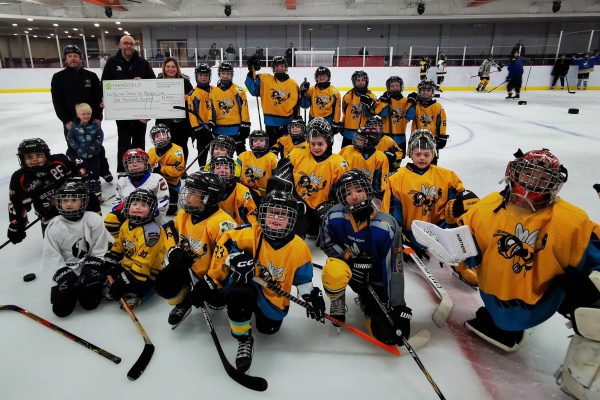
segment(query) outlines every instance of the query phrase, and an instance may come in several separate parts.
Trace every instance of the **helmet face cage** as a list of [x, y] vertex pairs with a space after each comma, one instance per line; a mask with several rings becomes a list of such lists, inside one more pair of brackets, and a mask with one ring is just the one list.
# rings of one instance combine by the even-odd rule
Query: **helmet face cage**
[[327, 77], [327, 81], [330, 81], [331, 77], [331, 72], [328, 67], [321, 66], [317, 68], [315, 72], [315, 81], [319, 82], [318, 81], [318, 76], [324, 75]]
[[[178, 201], [180, 208], [191, 214], [203, 212], [207, 205], [216, 204], [220, 199], [224, 186], [223, 179], [212, 173], [207, 173], [197, 172], [190, 175], [181, 189], [180, 195]], [[192, 198], [196, 196], [198, 201], [191, 202]]]
[[370, 128], [373, 130], [375, 130], [381, 134], [383, 131], [383, 122], [380, 116], [375, 116], [368, 119], [365, 125], [366, 128]]
[[226, 136], [218, 136], [212, 141], [210, 151], [211, 157], [215, 157], [214, 152], [215, 148], [221, 148], [227, 151], [227, 156], [233, 158], [234, 153], [235, 149], [235, 141], [233, 138]]
[[[148, 154], [144, 151], [140, 149], [131, 149], [126, 152], [123, 156], [123, 163], [124, 169], [128, 176], [136, 178], [137, 177], [142, 177], [146, 172], [149, 168], [149, 158]], [[145, 168], [138, 171], [132, 171], [131, 167], [139, 165], [141, 163], [145, 164]]]
[[380, 141], [381, 137], [381, 132], [374, 128], [370, 127], [366, 127], [358, 130], [353, 140], [353, 146], [358, 150], [365, 150], [374, 149]]
[[368, 75], [365, 71], [359, 70], [361, 71], [356, 71], [352, 74], [351, 79], [354, 88], [355, 86], [356, 88], [356, 82], [359, 77], [361, 77], [365, 79], [366, 83], [365, 87], [368, 87], [369, 83], [369, 79]]
[[[422, 100], [430, 100], [432, 99], [435, 92], [436, 86], [433, 81], [429, 80], [424, 80], [419, 83], [417, 88], [418, 98]], [[430, 89], [432, 94], [428, 97], [423, 97], [422, 92], [422, 91], [426, 89]]]
[[272, 68], [274, 73], [276, 68], [279, 65], [285, 65], [285, 69], [287, 72], [288, 67], [287, 60], [282, 56], [274, 56], [272, 60]]
[[40, 152], [46, 156], [46, 161], [50, 156], [50, 150], [48, 146], [45, 141], [39, 138], [35, 138], [33, 139], [25, 139], [19, 144], [18, 149], [17, 155], [21, 166], [26, 167], [25, 158], [25, 154]]
[[[145, 189], [137, 189], [128, 196], [125, 203], [124, 212], [127, 218], [131, 223], [139, 225], [148, 223], [154, 219], [154, 215], [157, 209], [158, 203], [156, 196], [152, 191]], [[148, 207], [148, 213], [144, 216], [139, 216], [131, 215], [130, 212], [133, 203], [145, 203]]]
[[[83, 182], [67, 182], [56, 191], [54, 196], [56, 208], [63, 217], [70, 220], [78, 220], [83, 217], [89, 201], [89, 193], [87, 188]], [[64, 208], [68, 201], [73, 199], [79, 199], [80, 203], [79, 207], [75, 209], [70, 209]]]
[[[214, 174], [219, 176], [224, 181], [227, 187], [228, 186], [235, 181], [235, 162], [232, 158], [224, 156], [221, 156], [210, 159], [210, 172]], [[229, 177], [221, 175], [223, 172], [223, 167], [229, 168]]]
[[355, 212], [363, 210], [369, 207], [373, 198], [373, 190], [370, 178], [364, 173], [364, 172], [353, 169], [343, 174], [337, 182], [338, 188], [336, 192], [336, 196], [339, 202], [350, 212]]
[[[201, 212], [205, 209], [209, 198], [208, 193], [200, 189], [195, 188], [191, 187], [186, 184], [181, 190], [178, 201], [180, 208], [184, 210], [189, 214], [193, 214]], [[190, 200], [196, 196], [197, 196], [199, 200], [198, 204]]]
[[307, 133], [306, 137], [308, 141], [315, 137], [322, 137], [326, 140], [329, 145], [331, 145], [333, 141], [333, 135], [332, 131], [331, 126], [325, 119], [321, 117], [317, 117], [310, 121], [307, 127]]
[[389, 78], [388, 78], [386, 82], [386, 88], [389, 92], [390, 91], [390, 87], [393, 82], [397, 82], [400, 84], [400, 88], [399, 92], [401, 93], [404, 89], [404, 84], [402, 78], [401, 78], [397, 76], [393, 76]]
[[[263, 151], [267, 151], [269, 148], [269, 138], [267, 134], [263, 131], [259, 130], [254, 130], [249, 136], [249, 145], [252, 151], [260, 152]], [[263, 143], [260, 147], [256, 145], [257, 139], [262, 139]]]
[[408, 142], [408, 156], [412, 158], [412, 155], [415, 150], [419, 151], [428, 150], [432, 151], [433, 157], [437, 157], [437, 150], [435, 140], [432, 134], [429, 130], [423, 129], [419, 129], [414, 131], [413, 131]]
[[162, 124], [158, 124], [153, 127], [150, 131], [150, 136], [152, 142], [156, 148], [163, 148], [167, 146], [171, 143], [171, 136], [170, 129], [166, 125]]
[[[305, 124], [303, 119], [294, 119], [289, 123], [287, 128], [289, 133], [291, 137], [296, 138], [302, 137], [305, 138], [306, 134], [306, 124]], [[293, 133], [293, 129], [295, 128], [301, 128], [300, 132]]]
[[289, 195], [282, 192], [270, 192], [262, 201], [258, 211], [258, 221], [265, 236], [270, 239], [276, 240], [285, 238], [292, 234], [297, 220], [297, 210], [295, 201]]

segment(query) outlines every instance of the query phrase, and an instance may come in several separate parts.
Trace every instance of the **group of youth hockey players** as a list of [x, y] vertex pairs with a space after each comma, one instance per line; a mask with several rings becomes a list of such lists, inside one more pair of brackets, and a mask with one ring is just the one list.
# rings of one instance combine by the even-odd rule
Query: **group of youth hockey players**
[[[232, 335], [239, 341], [235, 367], [244, 372], [251, 368], [255, 330], [270, 335], [280, 330], [291, 300], [260, 285], [265, 282], [290, 294], [293, 285], [307, 305], [307, 315], [323, 323], [327, 307], [319, 285], [329, 299], [329, 315], [345, 322], [347, 287], [356, 293], [369, 333], [383, 343], [401, 345], [410, 335], [411, 309], [405, 295], [403, 245], [409, 245], [419, 257], [430, 258], [426, 248], [411, 232], [412, 221], [425, 221], [446, 228], [468, 225], [479, 253], [453, 267], [459, 279], [479, 289], [484, 304], [464, 326], [489, 343], [510, 352], [521, 347], [530, 330], [557, 312], [572, 320], [576, 332], [562, 370], [564, 389], [583, 399], [589, 389], [575, 379], [582, 352], [600, 348], [600, 338], [589, 327], [598, 321], [600, 292], [593, 280], [600, 274], [599, 227], [581, 210], [557, 196], [568, 177], [567, 170], [549, 150], [518, 151], [507, 166], [504, 190], [479, 199], [453, 171], [437, 165], [448, 138], [444, 108], [433, 98], [437, 85], [426, 78], [417, 84], [417, 92], [403, 95], [404, 81], [396, 75], [386, 80], [386, 91], [379, 97], [369, 90], [369, 76], [362, 70], [352, 74], [352, 89], [342, 96], [331, 83], [331, 71], [326, 67], [316, 68], [313, 87], [307, 80], [299, 85], [288, 75], [286, 58], [273, 58], [273, 73], [258, 73], [261, 63], [250, 57], [245, 85], [251, 95], [260, 97], [266, 130], [252, 130], [245, 91], [233, 83], [233, 67], [225, 61], [218, 67], [218, 86], [210, 86], [212, 69], [203, 63], [195, 69], [196, 86], [187, 98], [190, 122], [198, 145], [200, 170], [183, 179], [187, 161], [181, 147], [171, 141], [169, 126], [158, 124], [151, 129], [152, 150], [130, 149], [122, 156], [124, 175], [119, 178], [114, 206], [102, 221], [98, 199], [85, 183], [85, 173], [63, 155], [52, 155], [42, 139], [25, 139], [17, 149], [21, 168], [11, 177], [8, 239], [15, 244], [26, 238], [27, 213], [33, 206], [45, 229], [43, 266], [56, 284], [49, 291], [54, 314], [66, 318], [79, 303], [86, 311], [96, 308], [102, 299], [122, 299], [133, 308], [141, 305], [156, 293], [173, 305], [167, 323], [177, 327], [195, 307], [226, 308]], [[327, 256], [320, 285], [313, 281], [312, 254], [304, 238], [316, 238], [316, 244]], [[487, 60], [479, 90], [485, 90], [493, 60]], [[342, 135], [342, 150], [333, 153], [334, 135]], [[309, 110], [309, 122], [299, 117], [302, 108]], [[554, 252], [564, 241], [571, 245], [562, 252]], [[599, 389], [598, 377], [591, 388]]]

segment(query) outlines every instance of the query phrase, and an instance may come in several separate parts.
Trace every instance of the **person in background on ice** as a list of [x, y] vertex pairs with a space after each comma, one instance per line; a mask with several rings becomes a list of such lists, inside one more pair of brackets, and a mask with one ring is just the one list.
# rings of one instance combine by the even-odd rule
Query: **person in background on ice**
[[105, 257], [108, 273], [115, 281], [110, 285], [108, 295], [113, 299], [122, 299], [133, 309], [153, 296], [156, 277], [163, 268], [163, 263], [166, 253], [165, 244], [166, 238], [165, 231], [155, 220], [158, 205], [158, 201], [154, 192], [147, 189], [140, 188], [133, 191], [126, 199], [123, 213], [126, 217], [115, 242]]
[[256, 204], [259, 205], [261, 199], [266, 193], [267, 183], [277, 165], [277, 157], [269, 148], [268, 136], [265, 131], [255, 130], [250, 135], [249, 140], [250, 150], [246, 151], [239, 155], [237, 162], [241, 170], [240, 180], [243, 185], [250, 188], [252, 196]]
[[172, 216], [176, 214], [177, 210], [178, 199], [182, 176], [185, 173], [186, 163], [183, 149], [178, 145], [171, 142], [171, 137], [170, 130], [166, 125], [160, 124], [156, 124], [150, 131], [150, 137], [154, 147], [148, 151], [148, 161], [153, 173], [161, 175], [167, 183], [169, 194], [169, 207], [165, 215]]
[[571, 64], [571, 60], [567, 59], [566, 53], [562, 53], [558, 59], [555, 62], [551, 73], [553, 77], [550, 89], [553, 90], [559, 78], [561, 82], [561, 90], [564, 89], [565, 83], [565, 78], [568, 73]]
[[212, 88], [209, 95], [209, 100], [214, 111], [215, 121], [215, 134], [231, 137], [235, 140], [235, 148], [238, 155], [246, 150], [245, 143], [250, 133], [251, 123], [246, 94], [244, 89], [233, 83], [234, 70], [233, 65], [229, 62], [222, 62], [218, 68], [218, 75], [219, 79], [216, 87]]
[[210, 144], [214, 137], [216, 115], [212, 103], [209, 98], [210, 92], [215, 88], [210, 85], [212, 70], [206, 63], [201, 63], [195, 69], [195, 77], [197, 85], [187, 99], [187, 108], [191, 110], [188, 114], [189, 121], [193, 132], [192, 141], [197, 141], [196, 145], [199, 154], [198, 158], [198, 162], [201, 166], [206, 163], [207, 155], [207, 151], [203, 151]]
[[315, 86], [311, 88], [308, 81], [302, 82], [300, 85], [301, 107], [305, 109], [310, 108], [309, 115], [311, 120], [316, 117], [324, 117], [332, 126], [334, 133], [341, 133], [341, 117], [342, 99], [339, 92], [331, 83], [331, 72], [328, 67], [320, 66], [315, 70]]
[[[471, 192], [465, 190], [462, 182], [455, 172], [432, 164], [437, 151], [433, 135], [425, 129], [420, 129], [412, 132], [408, 145], [408, 156], [413, 160], [388, 178], [387, 188], [381, 207], [382, 211], [391, 213], [401, 227], [406, 243], [422, 258], [429, 258], [424, 248], [417, 243], [411, 230], [411, 225], [414, 220], [426, 221], [441, 226], [455, 225], [457, 217], [479, 199]], [[472, 286], [477, 287], [477, 274], [464, 263], [460, 263], [457, 267], [453, 267], [459, 279]]]
[[[431, 80], [424, 80], [418, 83], [417, 100], [415, 106], [415, 116], [411, 126], [411, 133], [418, 129], [426, 129], [435, 137], [436, 149], [436, 155], [433, 164], [437, 164], [437, 160], [439, 156], [439, 151], [446, 146], [449, 136], [446, 132], [447, 123], [446, 114], [441, 104], [434, 99], [434, 95], [436, 87], [435, 83]], [[408, 101], [412, 102], [414, 98], [412, 92], [408, 97]]]
[[236, 364], [238, 370], [244, 372], [250, 368], [253, 356], [253, 313], [255, 318], [254, 326], [258, 332], [268, 335], [278, 332], [289, 309], [289, 300], [255, 283], [252, 279], [256, 276], [273, 282], [286, 292], [290, 293], [293, 285], [297, 287], [298, 295], [311, 306], [306, 315], [324, 323], [325, 305], [321, 291], [318, 287], [312, 286], [313, 268], [310, 250], [305, 242], [294, 234], [294, 226], [298, 217], [297, 202], [288, 192], [271, 191], [265, 197], [260, 205], [257, 224], [239, 227], [224, 233], [218, 241], [207, 275], [196, 283], [192, 291], [192, 300], [195, 306], [200, 306], [219, 291], [224, 292], [227, 304], [227, 313], [233, 337], [238, 341]]
[[[21, 168], [12, 174], [9, 185], [9, 201], [8, 205], [9, 223], [7, 236], [11, 243], [16, 244], [26, 239], [26, 227], [28, 223], [27, 213], [33, 208], [41, 220], [42, 234], [50, 220], [59, 214], [53, 199], [54, 191], [61, 186], [68, 178], [84, 176], [86, 171], [73, 164], [69, 158], [62, 154], [51, 155], [49, 147], [41, 138], [24, 139], [19, 145], [17, 155]], [[100, 212], [100, 203], [94, 195], [88, 205], [88, 211]]]
[[[113, 238], [117, 239], [122, 225], [125, 221], [128, 215], [123, 212], [126, 205], [125, 199], [133, 192], [137, 189], [146, 189], [152, 191], [157, 198], [157, 204], [153, 211], [157, 214], [152, 216], [153, 218], [160, 215], [164, 215], [169, 206], [169, 193], [167, 181], [160, 175], [151, 171], [149, 161], [149, 157], [147, 153], [141, 149], [131, 149], [126, 152], [123, 157], [123, 165], [127, 175], [119, 178], [117, 183], [116, 196], [113, 204], [112, 211], [107, 214], [104, 221], [106, 228]], [[160, 218], [161, 225], [165, 222], [164, 218]]]
[[595, 63], [600, 59], [600, 55], [596, 49], [593, 56], [588, 52], [584, 53], [583, 56], [578, 57], [574, 56], [572, 62], [572, 63], [578, 66], [578, 71], [577, 90], [581, 90], [583, 85], [583, 90], [587, 90], [587, 86], [590, 73], [593, 72]]
[[65, 317], [71, 314], [75, 308], [77, 301], [85, 311], [95, 309], [101, 301], [106, 279], [106, 271], [104, 263], [104, 256], [108, 250], [110, 236], [104, 227], [102, 217], [96, 213], [87, 211], [90, 195], [85, 184], [79, 180], [68, 180], [55, 192], [54, 199], [57, 208], [60, 215], [52, 219], [48, 225], [43, 244], [42, 266], [43, 270], [50, 274], [56, 285], [52, 286], [50, 298], [54, 314], [60, 317]]
[[[189, 293], [193, 283], [205, 276], [209, 268], [217, 242], [222, 234], [236, 227], [236, 224], [228, 214], [219, 208], [218, 203], [222, 196], [225, 186], [223, 181], [217, 174], [197, 172], [190, 175], [185, 182], [179, 202], [181, 208], [174, 220], [168, 223], [166, 230], [167, 236], [168, 262], [166, 266], [159, 274], [156, 280], [156, 291], [158, 295], [169, 300], [169, 304], [175, 305], [168, 316], [168, 323], [173, 326], [177, 326], [191, 312], [192, 300]], [[226, 298], [218, 295], [207, 300], [212, 307], [224, 307]]]
[[294, 118], [288, 126], [288, 133], [278, 139], [276, 143], [271, 148], [272, 152], [282, 158], [287, 158], [293, 149], [298, 148], [303, 148], [309, 145], [306, 140], [306, 126], [305, 121], [301, 118]]
[[[404, 280], [402, 258], [395, 250], [402, 247], [401, 229], [396, 221], [388, 214], [377, 210], [372, 206], [373, 192], [369, 177], [360, 171], [351, 170], [344, 173], [338, 181], [336, 195], [338, 203], [329, 210], [323, 220], [318, 245], [329, 258], [323, 267], [322, 278], [324, 291], [331, 300], [330, 315], [339, 320], [345, 321], [346, 305], [345, 297], [347, 285], [357, 294], [361, 308], [365, 316], [367, 329], [375, 338], [387, 344], [403, 345], [403, 341], [396, 333], [399, 329], [404, 338], [408, 339], [410, 335], [410, 322], [412, 315], [412, 310], [406, 306], [404, 295]], [[395, 326], [391, 326], [367, 287], [371, 285], [378, 297], [387, 307]]]
[[77, 116], [67, 134], [66, 138], [70, 148], [75, 151], [77, 158], [83, 160], [82, 166], [85, 168], [89, 176], [87, 181], [90, 191], [96, 195], [99, 201], [102, 201], [102, 193], [100, 180], [101, 168], [101, 154], [104, 135], [100, 125], [94, 120], [92, 120], [92, 109], [88, 103], [80, 103], [75, 106]]
[[[520, 56], [518, 52], [513, 52], [510, 60], [507, 67], [508, 73], [506, 80], [507, 82], [507, 95], [506, 99], [519, 99], [522, 85], [522, 78], [524, 71], [524, 64], [526, 60], [524, 57]], [[513, 90], [515, 94], [513, 98], [513, 96]]]
[[428, 56], [422, 56], [420, 60], [419, 61], [419, 77], [420, 81], [426, 80], [427, 78], [427, 74], [430, 67], [430, 60]]
[[437, 69], [436, 73], [438, 90], [442, 93], [441, 86], [445, 77], [446, 71], [447, 57], [445, 53], [441, 52], [438, 57], [437, 65]]
[[498, 72], [502, 70], [502, 65], [497, 64], [492, 55], [490, 54], [482, 63], [479, 68], [478, 75], [480, 82], [476, 89], [477, 92], [485, 92], [487, 86], [490, 80], [490, 74], [492, 73], [491, 69], [496, 67]]
[[376, 96], [368, 89], [369, 81], [368, 74], [364, 71], [360, 70], [354, 72], [351, 77], [353, 88], [344, 95], [342, 101], [342, 110], [344, 114], [343, 119], [343, 129], [341, 133], [343, 136], [342, 147], [352, 144], [355, 135], [357, 130], [365, 126], [367, 119], [371, 117], [375, 114], [376, 102]]
[[260, 97], [265, 126], [265, 130], [269, 137], [269, 142], [274, 143], [287, 132], [287, 125], [291, 122], [294, 117], [299, 117], [300, 100], [299, 87], [295, 80], [291, 79], [288, 74], [288, 65], [286, 59], [281, 56], [275, 56], [272, 60], [272, 64], [273, 74], [256, 74], [256, 71], [260, 70], [260, 59], [256, 56], [251, 56], [248, 60], [248, 67], [249, 71], [245, 81], [245, 85], [251, 95]]
[[[515, 154], [515, 159], [509, 162], [505, 174], [506, 186], [501, 192], [488, 195], [483, 198], [458, 219], [459, 224], [468, 226], [476, 243], [479, 254], [464, 261], [471, 267], [476, 268], [480, 292], [484, 306], [477, 310], [475, 318], [465, 322], [465, 327], [486, 341], [506, 351], [514, 351], [521, 347], [529, 335], [529, 329], [547, 320], [557, 311], [571, 320], [578, 307], [589, 307], [600, 299], [600, 292], [590, 279], [591, 271], [600, 271], [600, 226], [591, 220], [584, 211], [557, 196], [569, 174], [557, 157], [546, 148], [523, 153], [520, 149]], [[598, 367], [598, 356], [594, 361]]]

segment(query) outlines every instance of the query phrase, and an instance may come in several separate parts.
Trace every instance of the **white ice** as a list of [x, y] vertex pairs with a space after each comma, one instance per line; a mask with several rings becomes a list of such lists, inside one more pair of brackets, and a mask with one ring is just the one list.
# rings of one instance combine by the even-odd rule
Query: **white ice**
[[[256, 334], [254, 361], [249, 373], [267, 378], [270, 388], [260, 395], [233, 382], [224, 371], [200, 311], [196, 310], [173, 332], [167, 322], [170, 306], [157, 296], [135, 311], [157, 349], [145, 373], [133, 383], [125, 375], [143, 349], [143, 341], [128, 316], [114, 303], [104, 302], [96, 311], [84, 312], [79, 308], [64, 320], [53, 316], [49, 302], [51, 279], [40, 271], [41, 237], [39, 226], [32, 227], [23, 243], [3, 248], [0, 270], [0, 304], [16, 304], [123, 358], [118, 366], [15, 312], [4, 312], [0, 317], [0, 396], [3, 400], [24, 399], [230, 399], [236, 397], [251, 399], [437, 399], [437, 395], [409, 355], [397, 358], [343, 330], [339, 336], [329, 322], [323, 326], [305, 317], [304, 310], [293, 303], [279, 333], [271, 336]], [[439, 99], [446, 109], [451, 143], [441, 153], [439, 165], [454, 169], [468, 187], [480, 196], [500, 189], [505, 167], [518, 147], [526, 150], [543, 147], [552, 150], [569, 170], [569, 178], [560, 195], [588, 212], [592, 220], [600, 220], [600, 202], [591, 185], [600, 181], [598, 113], [600, 102], [597, 92], [525, 92], [521, 97], [529, 103], [522, 106], [504, 99], [505, 93], [500, 89], [490, 94], [447, 92]], [[473, 315], [480, 302], [478, 294], [431, 261], [430, 268], [454, 299], [455, 307], [446, 327], [437, 328], [430, 317], [438, 302], [424, 280], [407, 266], [406, 300], [413, 311], [412, 331], [427, 327], [432, 333], [431, 342], [417, 353], [447, 399], [568, 399], [554, 383], [553, 373], [561, 363], [572, 331], [566, 328], [562, 317], [556, 316], [535, 329], [528, 344], [512, 355], [497, 351], [465, 331], [461, 324]], [[60, 124], [54, 114], [49, 93], [0, 95], [0, 167], [0, 209], [7, 210], [9, 176], [19, 167], [15, 154], [18, 143], [24, 138], [40, 137], [48, 142], [53, 152], [63, 152], [66, 148]], [[233, 363], [237, 344], [230, 335], [225, 311], [210, 311], [228, 359]], [[103, 123], [109, 160], [114, 174], [116, 151], [116, 126], [112, 120]], [[347, 292], [348, 322], [364, 330], [364, 319], [354, 301], [355, 294]], [[309, 239], [315, 262], [323, 264], [325, 257]], [[256, 102], [249, 97], [254, 129], [258, 126]], [[38, 279], [28, 284], [22, 281], [23, 274], [37, 272]], [[114, 184], [102, 184], [105, 197], [114, 192]], [[581, 109], [579, 116], [566, 113], [571, 106]], [[315, 270], [314, 282], [321, 286], [319, 270]], [[5, 233], [8, 221], [5, 216], [0, 230]]]

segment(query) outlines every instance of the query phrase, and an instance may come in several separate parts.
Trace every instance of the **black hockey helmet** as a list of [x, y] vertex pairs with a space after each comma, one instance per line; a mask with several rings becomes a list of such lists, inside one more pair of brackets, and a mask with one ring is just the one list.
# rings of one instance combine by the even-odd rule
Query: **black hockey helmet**
[[[171, 143], [171, 134], [170, 129], [166, 124], [159, 123], [151, 128], [149, 134], [152, 142], [156, 148], [163, 148], [167, 146]], [[156, 138], [158, 134], [162, 134], [158, 139]]]
[[[301, 137], [305, 139], [306, 133], [306, 126], [305, 121], [301, 118], [297, 117], [292, 119], [292, 121], [288, 124], [287, 128], [289, 135], [293, 138], [297, 138]], [[293, 134], [292, 129], [297, 127], [301, 129], [302, 130], [298, 133], [294, 133]]]
[[[202, 212], [209, 207], [218, 208], [218, 203], [221, 199], [223, 192], [225, 188], [225, 184], [221, 177], [213, 173], [196, 172], [189, 175], [188, 179], [186, 179], [181, 191], [179, 198], [179, 207], [189, 214], [197, 214]], [[198, 196], [198, 201], [193, 197]]]
[[204, 63], [201, 63], [200, 65], [199, 63], [195, 69], [195, 75], [197, 78], [197, 75], [202, 74], [206, 74], [210, 77], [212, 73], [212, 69], [211, 68], [208, 64]]
[[358, 130], [356, 133], [352, 143], [355, 148], [360, 151], [365, 150], [371, 150], [375, 148], [381, 139], [382, 134], [381, 131], [373, 127], [367, 127], [367, 126]]
[[[59, 188], [55, 191], [54, 196], [56, 207], [60, 214], [65, 218], [69, 220], [76, 221], [82, 218], [89, 203], [89, 192], [87, 186], [79, 179], [75, 180], [68, 180]], [[65, 200], [69, 199], [79, 199], [80, 201], [79, 207], [75, 209]]]
[[273, 190], [266, 194], [262, 200], [258, 210], [258, 221], [263, 233], [268, 239], [275, 240], [280, 240], [288, 238], [293, 235], [298, 216], [298, 204], [291, 194], [283, 191]]
[[19, 160], [20, 165], [23, 167], [27, 167], [24, 159], [24, 155], [37, 152], [42, 152], [46, 157], [46, 161], [50, 156], [50, 150], [48, 146], [45, 141], [39, 138], [33, 138], [31, 139], [26, 139], [21, 142], [18, 147], [18, 151], [17, 155]]
[[331, 148], [333, 141], [333, 134], [331, 126], [327, 121], [327, 120], [321, 117], [316, 117], [308, 123], [307, 130], [306, 138], [309, 142], [313, 137], [323, 137]]
[[383, 122], [381, 117], [377, 115], [374, 115], [376, 116], [371, 117], [366, 121], [365, 128], [370, 128], [377, 131], [381, 134], [383, 131]]
[[319, 66], [316, 70], [314, 76], [316, 81], [317, 79], [317, 77], [321, 75], [325, 75], [326, 76], [328, 81], [331, 79], [331, 72], [329, 68], [325, 66]]
[[[418, 97], [420, 101], [425, 102], [432, 100], [436, 89], [437, 89], [437, 85], [431, 80], [423, 80], [418, 84], [417, 89], [417, 91]], [[422, 91], [426, 89], [431, 89], [431, 96], [429, 97], [423, 97], [422, 95]]]
[[74, 53], [78, 54], [81, 58], [82, 54], [82, 53], [78, 46], [74, 45], [71, 44], [64, 47], [63, 51], [63, 55], [65, 58], [67, 54]]
[[286, 70], [287, 72], [288, 64], [286, 58], [282, 56], [274, 56], [272, 60], [272, 65], [273, 71], [275, 71], [275, 67], [282, 64], [285, 65]]
[[359, 77], [363, 77], [365, 79], [366, 83], [365, 87], [368, 87], [369, 83], [369, 79], [368, 75], [365, 71], [361, 70], [357, 70], [359, 71], [356, 71], [352, 74], [351, 79], [354, 88], [355, 87], [356, 89], [356, 82]]
[[235, 140], [229, 136], [219, 135], [211, 142], [210, 153], [211, 157], [213, 157], [213, 151], [217, 148], [224, 148], [227, 152], [227, 156], [233, 158], [234, 153], [235, 149]]
[[[250, 149], [254, 152], [265, 154], [269, 149], [269, 136], [265, 131], [261, 130], [255, 130], [250, 133], [248, 138], [249, 142]], [[256, 139], [264, 139], [264, 145], [258, 147], [254, 144]]]
[[391, 83], [396, 82], [400, 84], [400, 94], [404, 89], [404, 84], [403, 79], [398, 76], [390, 76], [386, 81], [386, 88], [389, 92], [390, 90]]
[[[236, 164], [232, 157], [225, 156], [219, 156], [211, 158], [210, 163], [210, 172], [214, 174], [219, 175], [223, 180], [226, 186], [228, 187], [235, 182], [235, 169]], [[229, 169], [229, 173], [227, 177], [225, 173], [222, 169], [223, 166]]]
[[[337, 188], [336, 195], [338, 202], [342, 204], [349, 212], [354, 213], [367, 209], [370, 207], [373, 196], [373, 190], [370, 177], [363, 172], [356, 169], [352, 169], [342, 174], [336, 184]], [[364, 199], [357, 201], [350, 196], [357, 195], [361, 192], [365, 194]]]
[[[224, 88], [225, 90], [231, 86], [233, 77], [234, 75], [234, 70], [233, 66], [230, 62], [226, 61], [224, 61], [219, 65], [218, 70], [219, 80], [218, 84], [219, 86]], [[230, 72], [231, 74], [231, 78], [229, 79], [224, 79], [220, 76], [222, 72]]]
[[[158, 202], [156, 194], [150, 190], [142, 188], [139, 188], [135, 190], [127, 197], [124, 208], [124, 213], [130, 224], [130, 226], [134, 226], [143, 225], [153, 220], [157, 212]], [[131, 208], [134, 202], [144, 203], [148, 206], [148, 210], [147, 214], [142, 216], [138, 215], [131, 215]]]

